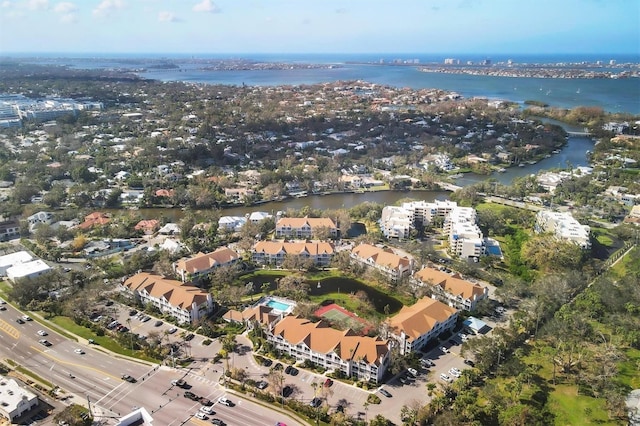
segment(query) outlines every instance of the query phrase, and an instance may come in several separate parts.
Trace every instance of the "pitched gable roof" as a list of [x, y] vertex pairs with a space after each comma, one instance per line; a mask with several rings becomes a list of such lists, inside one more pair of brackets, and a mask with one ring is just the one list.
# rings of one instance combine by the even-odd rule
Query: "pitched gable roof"
[[207, 254], [199, 253], [195, 256], [191, 258], [178, 261], [176, 265], [176, 269], [182, 271], [192, 274], [210, 270], [218, 266], [228, 264], [234, 262], [239, 259], [238, 253], [226, 247], [221, 247], [216, 250]]
[[379, 338], [358, 336], [350, 329], [343, 331], [332, 328], [324, 321], [312, 322], [306, 319], [295, 316], [287, 316], [277, 323], [273, 329], [272, 333], [281, 337], [292, 345], [303, 343], [315, 352], [324, 354], [334, 352], [346, 361], [363, 361], [369, 364], [380, 365], [380, 359], [389, 352], [387, 342]]
[[462, 279], [459, 275], [451, 275], [433, 268], [429, 268], [427, 267], [415, 273], [416, 278], [425, 283], [439, 286], [448, 293], [456, 296], [460, 296], [464, 299], [473, 300], [483, 295], [485, 290], [482, 286]]
[[287, 254], [296, 255], [307, 254], [310, 256], [314, 256], [324, 254], [334, 254], [334, 248], [332, 244], [327, 242], [291, 242], [269, 241], [259, 241], [254, 246], [254, 251], [260, 253], [265, 253], [271, 255], [275, 255], [281, 252]]
[[198, 287], [175, 280], [166, 279], [160, 276], [142, 272], [131, 277], [124, 282], [124, 286], [133, 292], [141, 292], [145, 291], [152, 297], [159, 299], [164, 298], [173, 306], [190, 311], [194, 303], [199, 305], [207, 301], [209, 295]]
[[328, 218], [310, 218], [306, 216], [302, 218], [292, 217], [285, 217], [278, 220], [277, 227], [290, 227], [294, 229], [298, 229], [307, 226], [311, 228], [322, 227], [326, 227], [335, 230], [336, 226], [332, 219]]
[[368, 244], [360, 244], [351, 251], [356, 256], [365, 260], [369, 260], [369, 259], [379, 266], [394, 269], [398, 269], [402, 267], [407, 267], [412, 262], [406, 257], [395, 254], [391, 249], [383, 248]]
[[411, 306], [404, 306], [399, 313], [389, 319], [388, 322], [392, 330], [396, 333], [404, 332], [410, 339], [415, 339], [430, 331], [436, 324], [445, 322], [450, 316], [455, 314], [457, 310], [429, 297], [424, 297]]

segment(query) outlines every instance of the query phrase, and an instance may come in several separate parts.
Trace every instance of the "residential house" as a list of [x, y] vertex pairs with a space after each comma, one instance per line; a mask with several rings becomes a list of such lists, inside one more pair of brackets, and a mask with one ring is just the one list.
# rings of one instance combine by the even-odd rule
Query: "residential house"
[[398, 255], [390, 249], [385, 247], [380, 247], [368, 244], [360, 244], [353, 249], [350, 254], [351, 258], [368, 266], [377, 269], [392, 280], [396, 281], [407, 275], [411, 274], [413, 266], [413, 259], [406, 256]]
[[284, 260], [287, 256], [298, 256], [307, 259], [313, 260], [315, 266], [327, 266], [330, 262], [335, 250], [333, 244], [327, 242], [313, 241], [295, 242], [273, 241], [259, 241], [252, 247], [252, 258], [255, 263], [259, 265], [281, 265]]
[[27, 218], [27, 221], [29, 225], [29, 229], [31, 230], [35, 229], [36, 225], [43, 224], [51, 225], [54, 221], [54, 215], [50, 212], [41, 211], [36, 213], [35, 213]]
[[225, 195], [228, 201], [236, 203], [243, 202], [247, 199], [251, 198], [255, 195], [255, 191], [253, 189], [241, 187], [236, 188], [225, 188]]
[[88, 230], [96, 226], [102, 226], [107, 224], [110, 222], [110, 218], [104, 213], [100, 212], [95, 212], [85, 216], [84, 221], [77, 226], [80, 229], [84, 230]]
[[431, 340], [436, 338], [441, 334], [447, 331], [451, 331], [455, 327], [458, 316], [458, 312], [455, 308], [448, 306], [437, 300], [428, 297], [424, 297], [411, 306], [404, 306], [399, 313], [387, 320], [389, 336], [395, 340], [399, 346], [400, 354], [405, 355], [418, 350], [426, 346]]
[[179, 323], [193, 324], [202, 319], [214, 311], [215, 305], [210, 293], [206, 292], [191, 284], [165, 278], [145, 272], [141, 272], [124, 281], [123, 288], [134, 296], [142, 304], [151, 304], [164, 313], [175, 317]]
[[192, 258], [180, 260], [174, 264], [174, 270], [180, 277], [183, 282], [194, 280], [211, 272], [215, 269], [221, 267], [235, 265], [240, 259], [239, 254], [233, 250], [226, 247], [220, 247], [214, 251], [206, 254], [202, 253], [198, 253]]
[[20, 235], [20, 226], [17, 220], [6, 220], [0, 217], [0, 242], [7, 241], [11, 239], [18, 238]]
[[221, 216], [218, 221], [218, 226], [220, 230], [223, 230], [235, 232], [239, 232], [246, 223], [248, 218], [241, 216]]
[[137, 231], [143, 231], [146, 235], [150, 235], [153, 234], [158, 227], [159, 225], [159, 221], [155, 219], [151, 219], [149, 220], [142, 220], [137, 223], [134, 228]]
[[472, 282], [465, 280], [458, 274], [451, 275], [442, 271], [432, 268], [427, 267], [415, 273], [414, 277], [418, 284], [428, 286], [433, 291], [432, 296], [442, 302], [459, 310], [473, 311], [479, 301], [488, 297], [488, 288]]
[[275, 234], [277, 238], [289, 237], [292, 238], [303, 239], [310, 238], [325, 229], [330, 237], [331, 238], [336, 238], [338, 231], [337, 227], [333, 220], [329, 218], [310, 218], [305, 216], [304, 218], [288, 217], [280, 218], [276, 224], [276, 230]]
[[307, 360], [328, 370], [341, 372], [348, 377], [358, 380], [371, 381], [377, 383], [381, 381], [390, 363], [390, 353], [388, 342], [379, 338], [359, 336], [351, 330], [343, 331], [331, 328], [326, 321], [312, 322], [304, 318], [290, 315], [277, 322], [273, 327], [266, 332], [267, 340], [273, 343], [276, 349], [284, 352], [300, 361]]
[[254, 223], [252, 224], [257, 224], [266, 219], [270, 219], [274, 216], [266, 212], [256, 211], [258, 212], [252, 212], [249, 216], [249, 222]]

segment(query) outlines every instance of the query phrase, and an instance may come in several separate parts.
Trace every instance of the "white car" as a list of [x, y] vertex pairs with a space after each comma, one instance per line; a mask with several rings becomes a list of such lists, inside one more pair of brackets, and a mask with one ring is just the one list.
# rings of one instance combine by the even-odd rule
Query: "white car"
[[25, 321], [32, 321], [32, 319], [27, 315], [23, 315], [22, 318]]
[[452, 382], [452, 378], [449, 376], [443, 373], [440, 375], [440, 379], [441, 379], [447, 382]]
[[444, 353], [449, 353], [449, 351], [446, 347], [442, 346], [444, 347], [440, 347], [440, 350]]
[[221, 405], [229, 406], [229, 407], [233, 406], [233, 403], [225, 397], [222, 397], [218, 398], [218, 403], [223, 404]]
[[194, 416], [197, 418], [203, 420], [207, 420], [208, 418], [203, 412], [199, 411], [194, 414]]
[[448, 373], [452, 376], [458, 378], [462, 375], [461, 374], [459, 370], [453, 368], [451, 369], [450, 369]]
[[417, 377], [418, 375], [418, 371], [416, 369], [412, 368], [408, 368], [407, 370], [413, 377]]
[[37, 333], [39, 336], [46, 336], [49, 334], [44, 330], [41, 330], [37, 331]]
[[206, 414], [207, 414], [211, 415], [216, 414], [212, 406], [202, 406], [200, 409], [200, 411]]
[[468, 340], [468, 335], [463, 333], [460, 333], [459, 335], [462, 341], [465, 342]]
[[82, 350], [83, 349], [78, 348], [74, 350], [74, 353], [82, 355], [86, 353]]

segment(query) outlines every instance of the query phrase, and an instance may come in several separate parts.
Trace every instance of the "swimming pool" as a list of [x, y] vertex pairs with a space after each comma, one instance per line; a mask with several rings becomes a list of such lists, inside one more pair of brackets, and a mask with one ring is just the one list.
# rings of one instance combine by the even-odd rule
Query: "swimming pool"
[[276, 310], [278, 310], [282, 312], [285, 312], [292, 306], [286, 303], [271, 299], [266, 304], [266, 306], [268, 306]]

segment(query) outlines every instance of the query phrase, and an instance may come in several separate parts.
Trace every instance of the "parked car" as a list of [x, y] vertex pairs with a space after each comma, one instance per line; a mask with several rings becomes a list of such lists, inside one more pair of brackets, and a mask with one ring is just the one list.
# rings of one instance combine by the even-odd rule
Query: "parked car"
[[272, 360], [267, 358], [263, 358], [262, 363], [262, 365], [266, 367], [270, 367], [273, 363], [273, 361]]
[[408, 368], [407, 370], [409, 374], [410, 374], [414, 377], [417, 377], [418, 375], [418, 371], [416, 369], [412, 368]]
[[465, 359], [463, 362], [467, 365], [472, 366], [470, 367], [474, 367], [475, 365], [474, 361], [473, 361], [469, 359]]
[[162, 325], [163, 323], [163, 321], [159, 320], [157, 320], [154, 324], [155, 327], [158, 327]]
[[268, 383], [266, 381], [262, 380], [256, 383], [256, 387], [261, 390], [262, 390], [268, 387]]
[[449, 351], [446, 347], [442, 346], [441, 348], [440, 346], [440, 350], [444, 353], [449, 353]]
[[388, 398], [392, 397], [392, 394], [387, 391], [386, 389], [382, 388], [381, 387], [380, 392], [381, 394]]
[[188, 333], [190, 334], [187, 334], [184, 338], [185, 341], [189, 341], [193, 339], [196, 336], [192, 333]]
[[294, 368], [290, 365], [287, 365], [287, 366], [284, 371], [286, 374], [290, 374], [291, 373], [291, 369]]
[[452, 376], [458, 378], [461, 376], [461, 371], [456, 368], [451, 368], [448, 373]]
[[194, 416], [195, 417], [202, 420], [207, 420], [208, 418], [205, 413], [199, 411], [195, 413]]
[[167, 332], [168, 334], [172, 334], [176, 332], [177, 332], [178, 329], [175, 327], [171, 327]]
[[327, 378], [324, 383], [324, 386], [327, 387], [331, 387], [333, 383], [333, 380], [329, 378]]
[[314, 397], [311, 401], [310, 403], [311, 407], [315, 408], [319, 407], [322, 403], [322, 399], [318, 398], [319, 397]]
[[0, 305], [0, 311], [6, 311], [7, 309], [4, 305]]
[[202, 397], [199, 400], [200, 403], [204, 406], [211, 406], [213, 404], [208, 398]]
[[440, 378], [445, 381], [448, 382], [452, 382], [452, 381], [451, 377], [443, 373], [441, 375], [440, 373]]
[[188, 391], [185, 391], [183, 395], [186, 398], [191, 400], [196, 401], [200, 398], [192, 392]]
[[281, 363], [277, 363], [273, 368], [275, 370], [279, 371], [283, 369], [283, 365]]
[[293, 390], [291, 386], [287, 385], [288, 386], [283, 387], [282, 391], [282, 395], [283, 397], [287, 397], [291, 395], [293, 392]]

